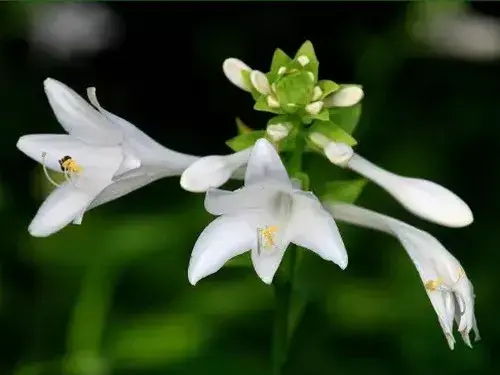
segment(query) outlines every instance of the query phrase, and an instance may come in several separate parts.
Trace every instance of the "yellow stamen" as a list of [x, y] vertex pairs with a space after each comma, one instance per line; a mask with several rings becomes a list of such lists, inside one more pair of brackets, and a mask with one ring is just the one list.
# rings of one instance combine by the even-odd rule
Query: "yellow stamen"
[[263, 247], [268, 248], [273, 247], [275, 246], [274, 237], [275, 233], [280, 229], [276, 226], [270, 226], [263, 229], [259, 229], [260, 234], [264, 241]]
[[82, 171], [82, 167], [70, 156], [64, 156], [63, 158], [59, 160], [59, 163], [63, 172], [78, 173]]
[[438, 277], [436, 280], [432, 280], [425, 282], [424, 286], [426, 287], [424, 288], [430, 291], [436, 291], [443, 283], [443, 282], [442, 278]]

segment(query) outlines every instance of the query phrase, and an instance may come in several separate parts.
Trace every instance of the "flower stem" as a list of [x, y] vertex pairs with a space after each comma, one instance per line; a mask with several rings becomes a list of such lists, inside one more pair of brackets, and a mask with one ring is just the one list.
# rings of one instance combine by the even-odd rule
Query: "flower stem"
[[[293, 285], [297, 259], [297, 246], [291, 244], [287, 250], [289, 263], [287, 265], [286, 279], [278, 279], [274, 282], [275, 298], [276, 304], [273, 336], [272, 357], [272, 375], [281, 375], [283, 367], [286, 362], [289, 345], [293, 332], [289, 332], [290, 322], [290, 312], [292, 301]], [[302, 159], [305, 147], [305, 140], [300, 130], [296, 140], [296, 147], [293, 154], [288, 163], [288, 174], [293, 177], [301, 173], [302, 165]]]

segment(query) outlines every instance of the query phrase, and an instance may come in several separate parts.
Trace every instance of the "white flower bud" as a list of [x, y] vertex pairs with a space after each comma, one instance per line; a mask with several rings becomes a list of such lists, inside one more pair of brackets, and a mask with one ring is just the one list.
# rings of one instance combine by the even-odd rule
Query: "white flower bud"
[[270, 94], [270, 86], [267, 78], [265, 74], [257, 70], [253, 70], [250, 75], [250, 79], [252, 84], [257, 91], [261, 94], [266, 95]]
[[287, 70], [285, 66], [283, 66], [279, 68], [278, 71], [278, 75], [282, 75], [286, 73]]
[[311, 115], [316, 115], [322, 110], [324, 103], [321, 101], [317, 101], [309, 104], [305, 107], [305, 110]]
[[266, 131], [268, 135], [273, 142], [278, 142], [285, 138], [289, 135], [292, 125], [289, 123], [275, 123], [277, 124], [272, 124], [268, 125]]
[[250, 72], [252, 69], [240, 60], [235, 58], [229, 58], [224, 61], [223, 66], [223, 71], [224, 73], [231, 83], [244, 90], [249, 92], [251, 91], [250, 87], [247, 87], [242, 75], [242, 71], [246, 71]]
[[305, 55], [302, 55], [298, 57], [297, 60], [298, 61], [300, 65], [304, 67], [310, 63], [310, 59]]
[[337, 91], [333, 93], [324, 99], [325, 105], [326, 108], [335, 107], [349, 107], [354, 105], [361, 101], [364, 96], [364, 92], [360, 86], [352, 85], [344, 85]]
[[319, 86], [315, 86], [313, 90], [313, 92], [312, 101], [316, 101], [320, 99], [323, 94], [323, 91]]
[[279, 108], [280, 106], [279, 102], [273, 96], [269, 95], [267, 98], [267, 103], [270, 108]]

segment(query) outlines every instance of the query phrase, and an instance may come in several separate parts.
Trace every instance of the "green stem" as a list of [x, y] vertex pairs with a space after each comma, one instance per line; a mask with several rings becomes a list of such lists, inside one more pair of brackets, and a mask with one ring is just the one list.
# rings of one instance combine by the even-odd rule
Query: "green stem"
[[[291, 335], [289, 331], [290, 324], [290, 308], [292, 301], [293, 284], [295, 271], [297, 260], [297, 247], [294, 245], [290, 245], [288, 251], [288, 268], [285, 274], [288, 276], [286, 280], [281, 280], [277, 279], [274, 283], [276, 307], [275, 312], [272, 353], [272, 375], [281, 375], [282, 369], [287, 359], [287, 354]], [[302, 160], [305, 147], [305, 141], [300, 130], [296, 140], [296, 146], [295, 151], [289, 161], [288, 166], [288, 174], [293, 177], [300, 173], [302, 169]]]

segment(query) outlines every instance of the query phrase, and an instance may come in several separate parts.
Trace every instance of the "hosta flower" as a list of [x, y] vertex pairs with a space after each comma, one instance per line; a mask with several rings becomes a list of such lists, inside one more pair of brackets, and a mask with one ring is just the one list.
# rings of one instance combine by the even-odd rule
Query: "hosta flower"
[[205, 207], [209, 213], [220, 216], [209, 224], [199, 237], [192, 252], [188, 273], [189, 281], [194, 285], [202, 278], [214, 273], [218, 270], [230, 259], [247, 251], [251, 251], [252, 262], [259, 277], [266, 283], [271, 283], [287, 247], [291, 243], [309, 249], [325, 259], [334, 262], [343, 269], [347, 266], [347, 254], [335, 222], [312, 193], [299, 190], [292, 183], [276, 151], [269, 141], [260, 138], [252, 149], [245, 175], [244, 187], [233, 192], [216, 189], [209, 190], [206, 195]]
[[[79, 224], [85, 212], [99, 205], [122, 196], [153, 181], [166, 176], [180, 175], [185, 168], [199, 158], [182, 154], [164, 148], [130, 123], [114, 115], [100, 107], [97, 101], [94, 87], [88, 90], [90, 102], [97, 108], [93, 107], [67, 86], [53, 79], [47, 79], [44, 83], [46, 93], [50, 104], [58, 121], [69, 134], [38, 134], [22, 136], [16, 146], [28, 156], [42, 164], [47, 177], [57, 187], [47, 198], [38, 211], [29, 227], [29, 232], [34, 236], [48, 236], [72, 222]], [[53, 181], [46, 169], [64, 173], [66, 181], [61, 184]]]
[[217, 155], [212, 155], [200, 158], [187, 168], [183, 173], [180, 180], [181, 187], [186, 190], [192, 192], [205, 192], [209, 189], [219, 187], [225, 183], [231, 178], [240, 179], [244, 178], [244, 169], [250, 155], [251, 147], [242, 151], [223, 156]]
[[471, 224], [473, 220], [472, 212], [466, 203], [460, 198], [449, 190], [433, 182], [422, 179], [403, 177], [387, 171], [372, 163], [355, 153], [351, 147], [343, 143], [334, 142], [320, 133], [312, 133], [309, 138], [321, 148], [328, 159], [334, 164], [351, 169], [373, 181], [388, 192], [406, 208], [411, 212], [423, 218], [445, 226], [454, 227], [462, 227]]
[[474, 311], [474, 294], [472, 284], [466, 275], [460, 263], [453, 255], [448, 252], [438, 240], [428, 233], [395, 219], [366, 209], [343, 203], [325, 203], [325, 207], [335, 219], [357, 225], [382, 231], [397, 237], [406, 250], [416, 267], [432, 305], [437, 314], [439, 322], [451, 349], [454, 348], [455, 341], [453, 335], [454, 320], [465, 343], [471, 347], [469, 335], [470, 331], [474, 331], [476, 341], [480, 339]]

